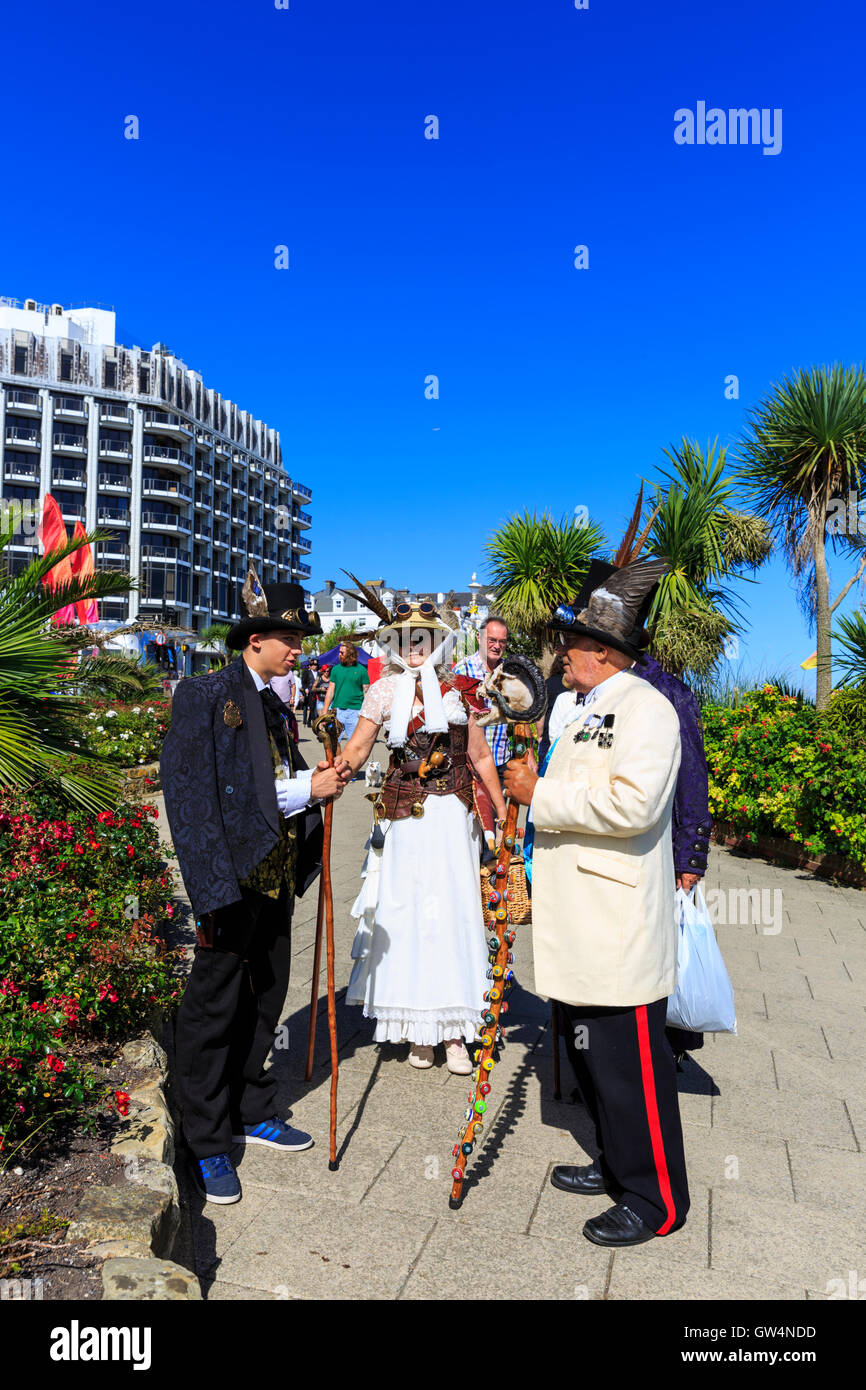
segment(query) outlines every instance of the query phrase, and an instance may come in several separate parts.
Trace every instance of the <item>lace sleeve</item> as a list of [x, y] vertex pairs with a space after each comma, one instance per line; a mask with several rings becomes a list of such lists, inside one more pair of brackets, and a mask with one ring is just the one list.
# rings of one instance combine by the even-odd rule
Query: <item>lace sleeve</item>
[[364, 696], [360, 713], [362, 717], [369, 719], [381, 726], [387, 721], [390, 715], [393, 696], [393, 679], [388, 677], [382, 677], [369, 686]]

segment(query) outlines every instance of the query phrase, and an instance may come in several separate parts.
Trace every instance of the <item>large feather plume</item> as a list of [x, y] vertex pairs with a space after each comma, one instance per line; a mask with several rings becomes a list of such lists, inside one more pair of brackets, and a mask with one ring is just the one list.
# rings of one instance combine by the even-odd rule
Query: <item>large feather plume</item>
[[643, 600], [652, 588], [670, 568], [667, 558], [651, 556], [622, 567], [607, 578], [603, 585], [594, 590], [587, 606], [578, 616], [578, 621], [586, 625], [625, 639], [636, 625], [637, 614]]
[[350, 572], [343, 570], [357, 587], [357, 594], [348, 590], [344, 590], [348, 595], [365, 606], [371, 611], [384, 623], [390, 623], [392, 615], [382, 601], [373, 591]]
[[641, 514], [643, 498], [643, 483], [641, 483], [638, 496], [630, 522], [612, 562], [616, 567], [620, 568], [637, 560], [647, 541], [651, 528], [660, 508], [656, 507], [642, 533], [637, 537], [637, 529]]
[[268, 605], [254, 566], [250, 563], [242, 592], [242, 596], [249, 617], [263, 617], [268, 616]]

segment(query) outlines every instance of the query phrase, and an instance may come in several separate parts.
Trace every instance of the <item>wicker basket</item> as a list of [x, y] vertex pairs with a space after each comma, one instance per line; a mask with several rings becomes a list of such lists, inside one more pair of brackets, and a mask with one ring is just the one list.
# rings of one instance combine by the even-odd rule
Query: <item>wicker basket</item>
[[[514, 925], [525, 925], [531, 922], [531, 904], [526, 880], [525, 865], [522, 855], [513, 854], [508, 875], [507, 884], [508, 890], [514, 895], [508, 906], [510, 923]], [[482, 911], [485, 927], [489, 926], [489, 921], [491, 913], [488, 904], [491, 882], [491, 877], [494, 875], [496, 864], [482, 866], [480, 871]]]

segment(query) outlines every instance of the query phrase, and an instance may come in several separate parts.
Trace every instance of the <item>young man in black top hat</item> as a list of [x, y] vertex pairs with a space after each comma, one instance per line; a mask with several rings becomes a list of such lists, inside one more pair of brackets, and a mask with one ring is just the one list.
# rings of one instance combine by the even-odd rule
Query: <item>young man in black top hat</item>
[[242, 591], [249, 616], [230, 629], [226, 646], [242, 654], [215, 674], [181, 682], [174, 696], [171, 728], [163, 746], [161, 773], [167, 813], [181, 872], [197, 919], [197, 949], [176, 1022], [176, 1073], [183, 1105], [183, 1129], [193, 1156], [193, 1176], [205, 1200], [226, 1204], [240, 1199], [240, 1186], [228, 1153], [233, 1144], [262, 1144], [285, 1153], [311, 1147], [313, 1138], [285, 1124], [276, 1114], [277, 1077], [265, 1069], [289, 983], [291, 908], [320, 872], [322, 839], [321, 799], [340, 795], [349, 773], [341, 758], [331, 770], [324, 761], [309, 771], [287, 731], [288, 710], [270, 688], [270, 680], [293, 669], [304, 636], [320, 631], [318, 615], [305, 611], [303, 589], [294, 583], [261, 586], [252, 568]]

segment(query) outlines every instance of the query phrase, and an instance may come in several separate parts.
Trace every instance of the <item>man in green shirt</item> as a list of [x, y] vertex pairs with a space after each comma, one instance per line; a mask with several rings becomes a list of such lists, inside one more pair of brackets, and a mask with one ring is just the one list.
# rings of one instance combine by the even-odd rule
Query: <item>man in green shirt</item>
[[340, 665], [333, 668], [324, 703], [324, 713], [333, 706], [336, 710], [338, 719], [343, 726], [341, 741], [343, 745], [347, 744], [355, 730], [363, 701], [365, 689], [370, 683], [365, 666], [359, 662], [356, 648], [352, 642], [343, 641], [339, 648]]

